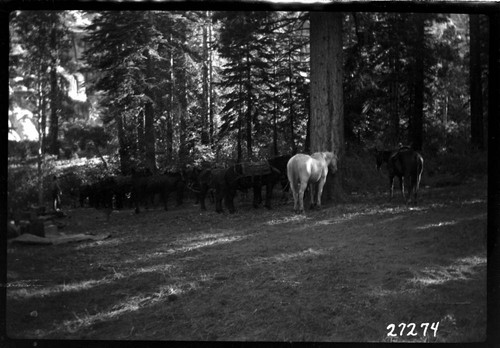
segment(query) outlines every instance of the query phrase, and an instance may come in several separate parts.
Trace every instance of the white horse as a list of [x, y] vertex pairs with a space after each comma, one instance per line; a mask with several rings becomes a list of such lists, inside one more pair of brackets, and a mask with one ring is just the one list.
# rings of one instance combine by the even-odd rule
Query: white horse
[[[294, 211], [299, 214], [304, 212], [303, 197], [308, 184], [311, 184], [310, 190], [311, 198], [311, 208], [317, 205], [320, 209], [322, 191], [325, 183], [329, 168], [334, 174], [337, 170], [337, 156], [332, 152], [316, 152], [311, 155], [301, 154], [294, 155], [287, 163], [287, 174], [294, 199]], [[313, 186], [317, 186], [316, 198], [314, 194]]]

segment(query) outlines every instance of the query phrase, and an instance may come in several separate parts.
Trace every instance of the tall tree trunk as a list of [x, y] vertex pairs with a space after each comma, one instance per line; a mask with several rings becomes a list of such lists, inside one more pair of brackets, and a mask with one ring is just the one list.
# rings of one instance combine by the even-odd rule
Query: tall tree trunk
[[[278, 128], [277, 124], [278, 112], [278, 105], [276, 101], [276, 90], [273, 90], [273, 113], [272, 117], [273, 125], [273, 156], [277, 156], [279, 152], [278, 149]], [[277, 80], [277, 73], [276, 64], [275, 62], [273, 69], [273, 78], [276, 82]]]
[[252, 107], [253, 109], [252, 100], [252, 90], [251, 79], [250, 52], [247, 46], [247, 55], [246, 60], [247, 64], [246, 91], [246, 99], [247, 103], [246, 114], [246, 133], [247, 155], [247, 159], [248, 161], [252, 160], [253, 155], [252, 146]]
[[212, 48], [213, 50], [212, 41], [212, 16], [210, 10], [208, 13], [209, 20], [208, 21], [208, 35], [209, 47], [208, 51], [209, 67], [209, 78], [208, 76], [209, 84], [209, 140], [212, 145], [214, 142], [214, 100], [213, 77], [213, 69]]
[[[150, 100], [146, 102], [144, 110], [144, 121], [145, 153], [145, 157], [147, 168], [149, 168], [153, 174], [156, 172], [156, 147], [155, 149], [156, 139], [154, 125], [154, 107], [153, 102], [155, 99], [155, 93], [149, 88], [147, 88], [146, 93]], [[146, 49], [145, 53], [146, 57], [146, 69], [147, 81], [150, 85], [155, 78], [153, 74], [153, 62], [151, 58], [148, 50]]]
[[[309, 115], [308, 119], [307, 117], [306, 132], [306, 137], [304, 147], [304, 152], [306, 153], [310, 153], [311, 151], [311, 116]], [[293, 153], [295, 153], [294, 151]]]
[[56, 67], [52, 64], [50, 75], [51, 86], [50, 101], [50, 112], [49, 135], [50, 142], [49, 148], [49, 152], [54, 155], [58, 155], [59, 153], [58, 132], [59, 128], [58, 121], [58, 110], [59, 106], [58, 99], [58, 88]]
[[43, 93], [42, 83], [39, 75], [37, 106], [39, 117], [40, 122], [37, 128], [38, 132], [38, 140], [37, 163], [37, 179], [38, 201], [39, 206], [44, 206], [43, 174], [43, 166], [45, 158], [44, 159], [45, 148], [44, 150], [45, 143], [45, 139], [46, 99]]
[[51, 111], [50, 115], [49, 136], [50, 139], [49, 152], [54, 155], [59, 155], [59, 144], [58, 140], [59, 124], [58, 115], [60, 107], [57, 68], [59, 62], [58, 41], [56, 29], [57, 17], [57, 13], [53, 12], [51, 15], [53, 22], [50, 35], [50, 47], [52, 51], [52, 54], [50, 66], [50, 107]]
[[129, 175], [132, 168], [131, 167], [130, 154], [129, 149], [129, 145], [126, 139], [124, 126], [123, 121], [123, 117], [121, 113], [117, 113], [114, 118], [116, 123], [118, 136], [119, 150], [119, 156], [121, 173], [124, 175]]
[[399, 102], [399, 91], [400, 87], [398, 78], [400, 73], [399, 69], [399, 65], [398, 48], [394, 48], [392, 51], [392, 67], [394, 72], [393, 77], [391, 83], [391, 116], [393, 132], [393, 137], [395, 145], [400, 141], [400, 131]]
[[[310, 138], [311, 152], [326, 151], [333, 151], [337, 156], [339, 169], [344, 151], [343, 90], [342, 33], [342, 14], [331, 12], [311, 12], [310, 17], [311, 27], [310, 31], [311, 61], [311, 92]], [[343, 199], [343, 192], [341, 184], [340, 169], [332, 178], [330, 174], [324, 189], [324, 195], [325, 201], [336, 199]]]
[[[44, 94], [42, 84], [40, 81], [39, 88], [39, 94], [40, 98], [39, 107], [41, 107], [40, 112], [40, 129], [39, 136], [41, 136], [41, 141], [40, 145], [41, 147], [41, 151], [45, 154], [47, 150], [47, 104], [48, 104], [46, 96]], [[39, 75], [39, 82], [41, 78]], [[41, 69], [44, 69], [43, 65]]]
[[[187, 110], [187, 94], [186, 69], [180, 69], [179, 72], [177, 89], [178, 91], [179, 119], [179, 148], [178, 153], [179, 163], [182, 168], [187, 164], [188, 147], [187, 138], [186, 126]], [[179, 65], [185, 67], [186, 65], [185, 56], [181, 54]], [[208, 144], [209, 139], [206, 127], [204, 133], [206, 138], [204, 144]]]
[[414, 47], [414, 69], [413, 80], [414, 88], [413, 109], [410, 118], [410, 141], [414, 150], [421, 150], [423, 143], [423, 131], [424, 83], [424, 55], [423, 53], [425, 49], [425, 14], [419, 13], [415, 15], [416, 35]]
[[141, 108], [136, 118], [137, 126], [136, 128], [137, 132], [136, 158], [138, 158], [140, 163], [144, 164], [145, 162], [145, 153], [146, 149], [145, 144], [144, 123], [145, 119], [144, 112], [144, 108], [145, 107]]
[[[240, 102], [237, 123], [238, 130], [237, 135], [237, 161], [239, 164], [242, 160], [242, 144], [243, 132], [242, 128], [243, 120], [243, 111], [242, 109], [243, 107]], [[241, 76], [240, 75], [239, 88], [239, 98], [241, 101], [243, 91], [242, 80]]]
[[154, 108], [152, 102], [148, 102], [145, 106], [144, 119], [144, 126], [145, 148], [145, 159], [147, 167], [151, 170], [152, 174], [156, 172], [156, 155], [155, 142], [154, 117]]
[[296, 146], [294, 132], [294, 126], [295, 114], [294, 109], [293, 86], [292, 87], [293, 76], [292, 55], [291, 48], [291, 40], [289, 40], [289, 45], [288, 50], [289, 48], [288, 61], [288, 83], [289, 105], [289, 114], [291, 130], [291, 138], [292, 152], [296, 152]]
[[470, 93], [471, 125], [471, 142], [474, 147], [479, 149], [483, 149], [483, 114], [482, 91], [481, 71], [480, 48], [480, 20], [479, 15], [475, 14], [469, 14], [470, 38], [470, 59], [469, 63]]
[[169, 41], [170, 48], [169, 53], [169, 76], [170, 86], [168, 95], [166, 125], [166, 159], [170, 161], [173, 160], [173, 125], [172, 118], [173, 120], [174, 99], [175, 87], [174, 64], [174, 49], [172, 46], [172, 40], [173, 42], [172, 34], [170, 34]]
[[205, 145], [209, 143], [209, 132], [208, 128], [209, 110], [210, 105], [209, 98], [209, 83], [208, 68], [209, 62], [208, 55], [208, 25], [207, 21], [208, 17], [206, 10], [204, 16], [202, 39], [202, 85], [201, 116], [201, 143]]

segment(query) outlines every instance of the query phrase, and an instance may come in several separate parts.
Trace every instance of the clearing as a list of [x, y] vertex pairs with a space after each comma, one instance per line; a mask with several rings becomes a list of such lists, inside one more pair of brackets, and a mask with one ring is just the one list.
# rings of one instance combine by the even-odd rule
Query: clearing
[[398, 194], [392, 202], [387, 202], [387, 194], [351, 197], [347, 204], [332, 204], [319, 211], [308, 211], [303, 215], [294, 215], [291, 203], [276, 202], [274, 210], [252, 209], [250, 199], [236, 199], [237, 214], [216, 214], [211, 203], [205, 213], [189, 199], [181, 207], [165, 212], [160, 207], [135, 215], [131, 209], [112, 213], [109, 223], [102, 212], [87, 208], [69, 210], [62, 232], [68, 235], [80, 233], [110, 233], [111, 237], [105, 240], [46, 246], [13, 244], [8, 245], [7, 297], [6, 320], [8, 337], [39, 339], [187, 340], [276, 341], [465, 342], [486, 340], [486, 246], [487, 194], [485, 178], [456, 186], [421, 189], [421, 203], [416, 207], [407, 208]]

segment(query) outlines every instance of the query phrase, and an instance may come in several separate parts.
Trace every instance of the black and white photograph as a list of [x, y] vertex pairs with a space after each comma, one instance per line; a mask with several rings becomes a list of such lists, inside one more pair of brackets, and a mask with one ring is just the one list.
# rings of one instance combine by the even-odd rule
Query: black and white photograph
[[38, 9], [28, 6], [9, 10], [5, 55], [8, 68], [8, 122], [5, 172], [6, 207], [2, 248], [5, 255], [2, 341], [44, 347], [51, 341], [109, 341], [459, 343], [488, 343], [494, 297], [490, 296], [490, 257], [499, 253], [490, 231], [498, 216], [493, 215], [491, 190], [500, 192], [490, 173], [498, 168], [498, 139], [492, 132], [498, 132], [500, 52], [494, 38], [500, 28], [498, 7], [417, 7], [340, 7], [309, 7], [291, 2], [253, 8], [243, 2], [226, 6], [146, 6], [134, 1], [133, 9], [125, 6]]

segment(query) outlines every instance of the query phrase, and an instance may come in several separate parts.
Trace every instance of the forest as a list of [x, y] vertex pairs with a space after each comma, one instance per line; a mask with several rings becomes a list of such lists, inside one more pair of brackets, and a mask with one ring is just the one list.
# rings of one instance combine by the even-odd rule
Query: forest
[[[132, 168], [147, 168], [156, 173], [210, 162], [221, 166], [311, 150], [311, 139], [317, 139], [319, 126], [311, 126], [311, 58], [310, 13], [269, 11], [239, 12], [209, 11], [117, 11], [101, 12], [79, 11], [18, 11], [11, 14], [9, 68], [9, 169], [9, 190], [22, 190], [9, 195], [9, 206], [15, 206], [17, 201], [42, 204], [48, 178], [56, 171], [57, 161], [91, 159], [84, 171], [81, 165], [72, 169], [66, 185], [70, 187], [97, 180], [111, 173], [127, 175]], [[452, 14], [376, 13], [351, 12], [342, 16], [340, 30], [342, 50], [340, 61], [343, 91], [338, 99], [342, 123], [336, 123], [336, 149], [341, 155], [342, 163], [338, 187], [346, 192], [363, 191], [372, 186], [362, 172], [370, 150], [376, 148], [394, 149], [401, 145], [411, 145], [430, 160], [427, 175], [439, 170], [453, 175], [486, 170], [488, 70], [488, 18], [482, 15]], [[34, 136], [23, 135], [22, 129], [31, 129]], [[460, 159], [462, 168], [453, 167]]]
[[[494, 39], [500, 34], [497, 14], [453, 13], [358, 11], [250, 11], [137, 9], [133, 11], [52, 10], [48, 11], [14, 10], [9, 17], [7, 206], [8, 210], [5, 336], [7, 344], [21, 340], [31, 346], [50, 346], [54, 339], [216, 341], [411, 342], [442, 343], [484, 342], [499, 333], [491, 316], [494, 298], [486, 287], [493, 240], [487, 229], [498, 220], [488, 190], [498, 192], [498, 183], [488, 173], [498, 171], [495, 154], [499, 51]], [[289, 188], [288, 163], [316, 152], [330, 165], [321, 203], [296, 207]], [[397, 167], [408, 160], [418, 178], [413, 201], [397, 185], [404, 181]]]

